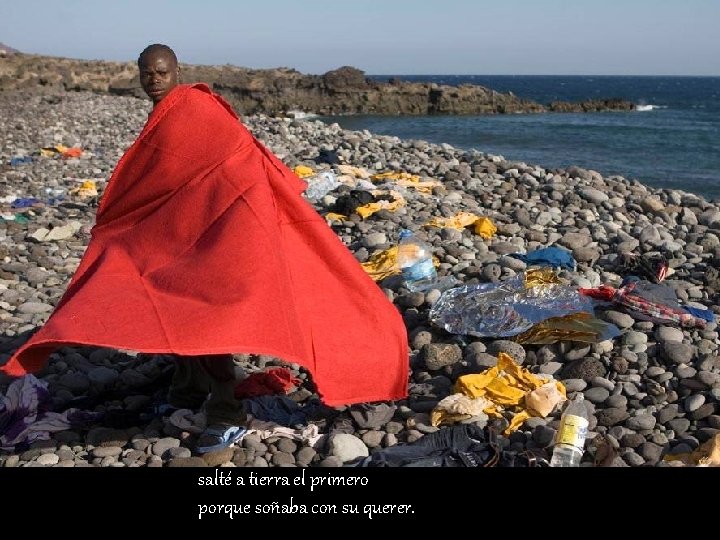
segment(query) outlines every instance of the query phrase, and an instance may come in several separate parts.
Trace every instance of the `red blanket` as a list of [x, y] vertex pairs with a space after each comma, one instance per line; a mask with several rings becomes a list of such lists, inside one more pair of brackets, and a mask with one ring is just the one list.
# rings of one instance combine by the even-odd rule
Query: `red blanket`
[[399, 399], [406, 396], [408, 363], [406, 331], [401, 316], [325, 222], [300, 195], [306, 185], [264, 147], [241, 124], [228, 104], [204, 85], [178, 86], [155, 107], [138, 139], [120, 161], [104, 195], [87, 251], [63, 298], [45, 325], [0, 369], [17, 376], [40, 369], [52, 351], [66, 344], [84, 344], [144, 352], [195, 355], [215, 353], [255, 353], [272, 355], [302, 365], [311, 372], [322, 400], [329, 405]]

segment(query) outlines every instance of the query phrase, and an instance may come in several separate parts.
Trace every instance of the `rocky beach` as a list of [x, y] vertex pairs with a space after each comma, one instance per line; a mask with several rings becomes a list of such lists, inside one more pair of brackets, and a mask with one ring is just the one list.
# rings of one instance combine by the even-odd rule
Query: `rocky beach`
[[[47, 367], [35, 375], [47, 388], [53, 411], [81, 410], [89, 413], [85, 427], [58, 431], [22, 449], [0, 450], [0, 466], [35, 466], [255, 466], [339, 466], [390, 447], [412, 443], [445, 428], [432, 425], [431, 414], [439, 402], [451, 394], [458, 377], [495, 367], [500, 352], [533, 374], [549, 375], [563, 383], [568, 395], [582, 392], [591, 418], [583, 465], [668, 466], [680, 464], [664, 456], [691, 452], [720, 433], [720, 360], [715, 322], [691, 329], [639, 319], [615, 306], [598, 306], [595, 315], [619, 328], [620, 336], [591, 344], [567, 341], [543, 345], [522, 345], [512, 339], [451, 334], [431, 323], [427, 315], [442, 291], [410, 292], [397, 274], [377, 282], [404, 317], [411, 347], [409, 399], [376, 407], [329, 408], [318, 405], [310, 377], [296, 365], [286, 366], [299, 381], [287, 398], [314, 411], [290, 435], [251, 431], [238, 446], [200, 456], [193, 455], [198, 419], [194, 411], [168, 416], [146, 414], [167, 386], [172, 369], [172, 358], [85, 347], [67, 347], [53, 354]], [[683, 305], [720, 313], [715, 301], [720, 290], [720, 208], [691, 193], [650, 188], [638, 182], [575, 167], [553, 170], [480, 152], [362, 132], [345, 131], [335, 124], [255, 114], [241, 118], [245, 125], [289, 167], [309, 166], [313, 176], [327, 171], [340, 178], [352, 168], [362, 180], [379, 173], [406, 173], [432, 185], [427, 191], [397, 188], [406, 203], [398, 208], [384, 208], [366, 218], [353, 214], [328, 223], [361, 263], [397, 243], [400, 229], [410, 228], [432, 245], [441, 276], [454, 276], [461, 284], [501, 283], [527, 270], [526, 263], [510, 255], [558, 245], [571, 251], [578, 268], [559, 272], [562, 282], [573, 287], [621, 286], [618, 259], [624, 253], [665, 256], [670, 270], [665, 280]], [[139, 132], [151, 107], [147, 100], [78, 88], [70, 93], [49, 83], [39, 95], [12, 87], [0, 92], [0, 214], [0, 364], [44, 321], [60, 299], [87, 245], [98, 201], [117, 161]], [[546, 417], [532, 416], [499, 442], [507, 451], [549, 452], [559, 424], [560, 406]], [[433, 218], [450, 218], [462, 211], [488, 217], [498, 230], [488, 239], [471, 230], [422, 226]], [[249, 374], [285, 364], [274, 358], [237, 355], [237, 367]], [[311, 202], [324, 215], [349, 188], [343, 185]], [[494, 420], [480, 414], [470, 421], [482, 428]], [[0, 377], [0, 393], [4, 396], [13, 381]], [[513, 419], [509, 409], [499, 421], [503, 430]], [[63, 153], [74, 146], [83, 149], [78, 155]], [[321, 154], [337, 157], [322, 163]]]

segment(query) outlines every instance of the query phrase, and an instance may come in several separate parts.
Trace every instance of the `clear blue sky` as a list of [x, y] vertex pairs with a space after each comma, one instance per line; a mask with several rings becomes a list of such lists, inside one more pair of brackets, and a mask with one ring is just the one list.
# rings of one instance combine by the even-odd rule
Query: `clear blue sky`
[[306, 73], [320, 73], [348, 64], [372, 74], [539, 74], [720, 75], [720, 0], [250, 0], [0, 0], [0, 41], [23, 52], [88, 59], [133, 60], [148, 43], [161, 42], [173, 46], [182, 62], [198, 64], [231, 64], [256, 68], [288, 66]]

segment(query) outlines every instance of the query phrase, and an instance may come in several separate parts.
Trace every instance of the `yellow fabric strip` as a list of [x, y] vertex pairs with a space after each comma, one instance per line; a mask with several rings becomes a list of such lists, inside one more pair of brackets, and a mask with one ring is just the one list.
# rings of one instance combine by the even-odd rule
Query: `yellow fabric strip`
[[477, 215], [466, 212], [460, 212], [449, 218], [437, 217], [433, 218], [424, 225], [425, 227], [452, 228], [458, 230], [462, 230], [466, 227], [475, 223], [479, 218]]
[[527, 289], [538, 286], [561, 283], [562, 282], [552, 268], [533, 268], [525, 271], [525, 288]]
[[489, 218], [485, 217], [479, 217], [474, 225], [474, 229], [475, 233], [479, 235], [485, 239], [489, 239], [493, 237], [497, 232], [497, 228], [493, 222]]
[[301, 178], [306, 178], [311, 176], [314, 175], [314, 170], [311, 168], [307, 166], [301, 165], [297, 165], [293, 170], [294, 173]]
[[[385, 250], [374, 253], [367, 261], [360, 264], [363, 268], [370, 276], [375, 281], [380, 281], [390, 276], [402, 273], [397, 261], [398, 253], [398, 246], [394, 246]], [[433, 266], [438, 267], [440, 263], [439, 259], [433, 255]]]
[[400, 273], [400, 269], [397, 262], [398, 247], [395, 246], [376, 253], [371, 256], [369, 260], [361, 264], [363, 268], [370, 276], [375, 281], [380, 281], [392, 275]]
[[490, 239], [497, 232], [497, 228], [489, 218], [485, 217], [481, 217], [469, 212], [460, 212], [448, 218], [439, 217], [433, 218], [424, 225], [426, 227], [449, 228], [460, 230], [472, 225], [474, 226], [474, 232], [486, 239]]
[[[472, 399], [485, 398], [492, 404], [482, 411], [491, 416], [499, 416], [503, 410], [511, 410], [514, 414], [512, 421], [504, 433], [508, 434], [516, 430], [530, 416], [547, 416], [557, 404], [565, 400], [566, 394], [565, 387], [561, 382], [538, 377], [515, 363], [509, 355], [501, 352], [498, 356], [498, 364], [482, 373], [465, 375], [457, 379], [454, 391]], [[435, 414], [431, 415], [431, 420], [446, 423], [451, 416], [436, 406]]]
[[[405, 206], [406, 202], [404, 198], [400, 194], [395, 191], [390, 192], [394, 199], [393, 201], [380, 201], [364, 205], [356, 208], [356, 212], [364, 219], [381, 210], [386, 210], [393, 212], [399, 208]], [[374, 196], [380, 193], [378, 192], [373, 192]]]

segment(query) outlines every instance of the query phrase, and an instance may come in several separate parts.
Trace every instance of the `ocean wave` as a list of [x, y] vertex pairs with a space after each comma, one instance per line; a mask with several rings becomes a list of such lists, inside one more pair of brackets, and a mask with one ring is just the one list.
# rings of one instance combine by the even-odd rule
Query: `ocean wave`
[[657, 109], [664, 109], [668, 108], [668, 107], [664, 105], [644, 104], [639, 104], [635, 106], [635, 110], [638, 111], [644, 112], [645, 111], [649, 111]]
[[311, 112], [307, 112], [296, 110], [292, 110], [287, 112], [287, 117], [292, 118], [297, 120], [306, 119], [312, 119], [318, 117], [319, 115], [315, 113]]

